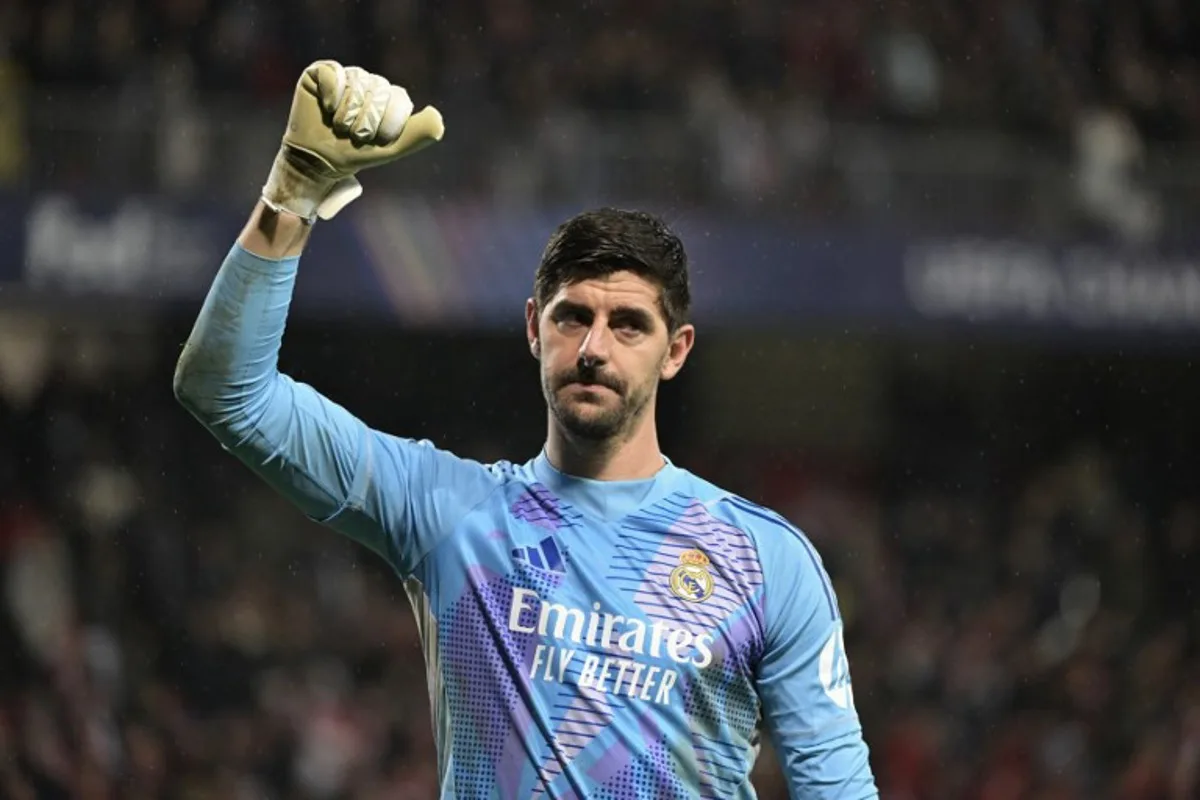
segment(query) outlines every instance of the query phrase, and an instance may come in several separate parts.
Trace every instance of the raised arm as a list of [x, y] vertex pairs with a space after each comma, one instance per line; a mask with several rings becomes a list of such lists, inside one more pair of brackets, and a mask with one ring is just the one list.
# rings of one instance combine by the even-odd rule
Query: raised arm
[[[342, 157], [348, 139], [338, 139], [333, 128], [359, 129], [345, 118], [347, 107], [371, 108], [371, 97], [353, 99], [354, 83], [324, 62], [307, 70], [298, 87], [285, 141], [259, 204], [219, 270], [175, 369], [174, 388], [178, 400], [229, 450], [312, 518], [332, 526], [374, 549], [407, 575], [468, 510], [497, 485], [488, 469], [424, 444], [374, 431], [341, 406], [278, 371], [277, 361], [301, 254], [317, 216], [330, 216], [360, 192], [353, 173], [366, 164], [376, 133], [362, 133], [352, 155]], [[396, 157], [394, 142], [407, 136], [411, 102], [407, 106], [388, 143], [379, 145], [379, 162]], [[435, 127], [409, 139], [409, 148], [440, 132], [440, 116]], [[376, 127], [389, 119], [386, 101], [374, 113]], [[376, 79], [365, 85], [376, 94], [376, 107], [383, 92]], [[335, 103], [321, 94], [323, 85], [338, 93]], [[337, 113], [321, 114], [324, 106], [332, 106]]]

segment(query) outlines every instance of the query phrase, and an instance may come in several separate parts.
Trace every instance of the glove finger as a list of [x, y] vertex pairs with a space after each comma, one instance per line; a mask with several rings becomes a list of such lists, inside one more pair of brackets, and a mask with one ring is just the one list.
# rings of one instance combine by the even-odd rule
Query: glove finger
[[361, 68], [357, 67], [345, 67], [346, 87], [339, 104], [333, 114], [333, 129], [335, 133], [344, 136], [351, 136], [353, 130], [357, 127], [359, 118], [362, 112], [370, 74]]
[[362, 106], [356, 122], [352, 127], [351, 135], [358, 143], [368, 143], [375, 140], [393, 89], [388, 81], [379, 75], [370, 74], [367, 81]]
[[382, 149], [386, 158], [391, 159], [409, 155], [429, 145], [441, 140], [444, 134], [444, 123], [440, 112], [432, 106], [427, 106], [410, 117], [396, 140]]
[[386, 146], [392, 144], [400, 136], [414, 109], [414, 105], [408, 93], [403, 87], [395, 86], [390, 86], [388, 102], [380, 120], [374, 142], [379, 145]]
[[363, 189], [358, 180], [352, 175], [338, 182], [317, 208], [317, 215], [324, 220], [328, 220], [332, 218], [342, 209], [351, 202], [361, 196]]
[[336, 61], [325, 60], [312, 63], [306, 70], [304, 76], [306, 87], [315, 95], [323, 112], [328, 115], [333, 115], [342, 100], [346, 88], [347, 80], [344, 67]]

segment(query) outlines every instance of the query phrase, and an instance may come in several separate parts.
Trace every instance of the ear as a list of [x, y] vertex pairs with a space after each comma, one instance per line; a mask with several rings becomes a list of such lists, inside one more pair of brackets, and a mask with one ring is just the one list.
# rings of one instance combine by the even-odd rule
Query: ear
[[682, 368], [695, 342], [695, 327], [690, 324], [684, 324], [672, 336], [660, 372], [661, 380], [669, 380], [676, 376]]
[[525, 313], [527, 339], [531, 352], [535, 358], [540, 359], [541, 349], [539, 331], [539, 317], [536, 302], [532, 297], [526, 300]]

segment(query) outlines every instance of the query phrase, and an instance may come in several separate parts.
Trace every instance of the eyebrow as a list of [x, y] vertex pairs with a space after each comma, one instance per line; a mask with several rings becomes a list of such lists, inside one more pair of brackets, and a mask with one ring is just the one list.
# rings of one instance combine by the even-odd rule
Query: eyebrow
[[[654, 326], [654, 315], [643, 308], [637, 306], [621, 305], [613, 308], [609, 315], [610, 319], [627, 320], [639, 324], [648, 330]], [[557, 302], [550, 308], [550, 314], [556, 318], [564, 314], [572, 313], [591, 317], [596, 313], [590, 306], [573, 301], [564, 299]]]
[[589, 306], [565, 299], [557, 302], [552, 305], [549, 310], [552, 316], [558, 316], [567, 313], [572, 313], [584, 315], [591, 315], [595, 313]]
[[654, 315], [639, 307], [625, 306], [618, 306], [611, 311], [610, 315], [610, 319], [620, 320], [627, 320], [638, 325], [647, 330], [653, 329], [654, 323]]

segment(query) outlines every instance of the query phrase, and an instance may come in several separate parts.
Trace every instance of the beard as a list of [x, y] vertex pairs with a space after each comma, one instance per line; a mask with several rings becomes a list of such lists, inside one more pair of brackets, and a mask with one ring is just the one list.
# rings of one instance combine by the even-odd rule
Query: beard
[[[551, 376], [543, 375], [543, 391], [548, 407], [563, 430], [573, 437], [591, 442], [603, 442], [617, 438], [631, 427], [647, 406], [653, 394], [653, 382], [632, 389], [626, 382], [615, 376], [595, 370], [576, 367]], [[601, 406], [562, 397], [561, 390], [574, 384], [606, 388], [616, 395], [616, 404]]]

